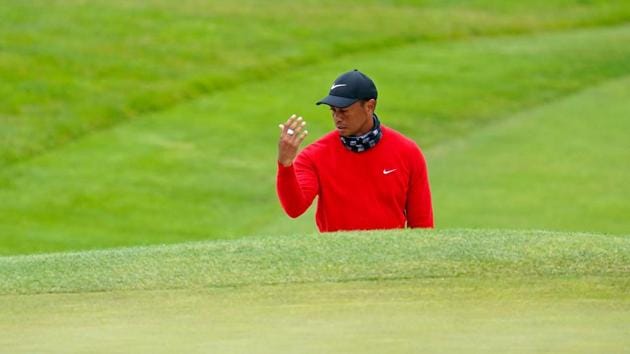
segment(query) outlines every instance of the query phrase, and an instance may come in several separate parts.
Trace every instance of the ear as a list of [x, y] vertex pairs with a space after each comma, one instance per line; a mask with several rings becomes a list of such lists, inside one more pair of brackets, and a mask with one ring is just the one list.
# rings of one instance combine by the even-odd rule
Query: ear
[[374, 113], [376, 105], [376, 100], [374, 99], [370, 99], [369, 101], [368, 99], [366, 106], [369, 111], [369, 113]]

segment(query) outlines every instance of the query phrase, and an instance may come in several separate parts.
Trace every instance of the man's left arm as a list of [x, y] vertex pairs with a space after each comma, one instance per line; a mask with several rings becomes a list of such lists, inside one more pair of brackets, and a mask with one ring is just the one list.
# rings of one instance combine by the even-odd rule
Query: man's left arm
[[433, 209], [426, 161], [420, 149], [415, 147], [412, 154], [410, 184], [408, 191], [406, 209], [407, 223], [407, 227], [414, 228], [433, 228], [434, 224]]

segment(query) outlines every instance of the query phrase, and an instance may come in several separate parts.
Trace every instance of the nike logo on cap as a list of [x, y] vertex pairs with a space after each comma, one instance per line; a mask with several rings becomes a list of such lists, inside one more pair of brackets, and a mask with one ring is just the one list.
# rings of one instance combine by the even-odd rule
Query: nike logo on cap
[[396, 171], [398, 169], [389, 169], [391, 170], [384, 169], [383, 172], [384, 175], [386, 175]]
[[336, 85], [334, 83], [330, 90], [334, 90], [335, 88], [340, 87], [347, 86], [347, 84], [340, 84]]

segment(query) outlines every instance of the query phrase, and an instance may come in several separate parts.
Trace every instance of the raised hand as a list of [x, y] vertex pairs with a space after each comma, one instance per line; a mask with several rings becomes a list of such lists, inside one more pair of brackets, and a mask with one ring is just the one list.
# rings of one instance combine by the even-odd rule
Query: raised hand
[[302, 117], [299, 117], [294, 114], [283, 124], [278, 124], [281, 131], [278, 148], [278, 160], [282, 165], [287, 167], [292, 165], [295, 158], [296, 158], [298, 151], [300, 145], [308, 133], [308, 130], [303, 130], [306, 124]]

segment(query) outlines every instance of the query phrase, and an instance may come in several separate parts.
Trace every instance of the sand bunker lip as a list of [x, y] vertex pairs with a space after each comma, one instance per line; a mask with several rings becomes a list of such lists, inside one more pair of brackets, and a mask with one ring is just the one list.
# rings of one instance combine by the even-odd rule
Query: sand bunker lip
[[[317, 348], [319, 352], [368, 353], [411, 352], [470, 353], [500, 352], [537, 353], [543, 347], [555, 352], [582, 353], [624, 349], [629, 306], [630, 236], [540, 231], [454, 229], [450, 230], [408, 230], [264, 237], [158, 246], [20, 256], [0, 257], [0, 321], [3, 349], [13, 352], [112, 352], [124, 347], [126, 351], [155, 353], [181, 351], [243, 352], [272, 353], [294, 352], [294, 348]], [[99, 339], [91, 341], [76, 340], [87, 336]]]
[[89, 292], [120, 290], [143, 290], [224, 287], [296, 283], [339, 282], [370, 280], [476, 277], [503, 277], [526, 276], [539, 277], [626, 276], [630, 270], [630, 238], [622, 236], [531, 231], [485, 230], [399, 230], [395, 231], [352, 232], [320, 235], [298, 235], [282, 237], [256, 237], [233, 240], [54, 254], [7, 257], [0, 257], [0, 294], [23, 294]]

